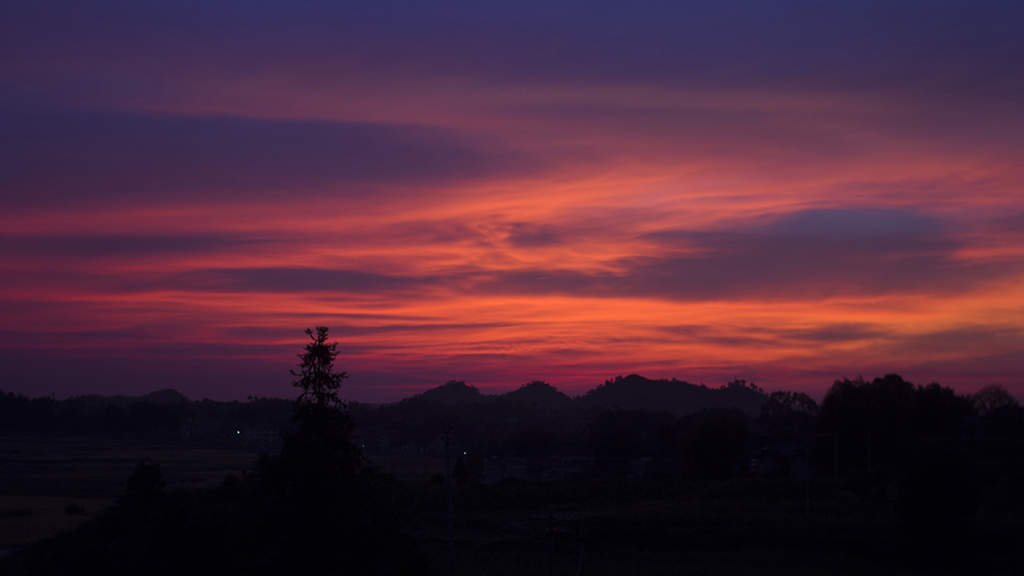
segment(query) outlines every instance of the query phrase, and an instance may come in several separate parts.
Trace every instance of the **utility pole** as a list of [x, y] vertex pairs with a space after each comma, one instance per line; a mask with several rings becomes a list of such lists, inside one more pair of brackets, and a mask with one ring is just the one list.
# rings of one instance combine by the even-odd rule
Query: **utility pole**
[[834, 463], [835, 483], [838, 488], [839, 481], [838, 458], [838, 450], [837, 431], [834, 431], [833, 435], [834, 437]]
[[443, 436], [445, 445], [446, 457], [446, 490], [447, 508], [446, 513], [447, 519], [449, 568], [450, 576], [454, 576], [455, 572], [454, 524], [453, 515], [452, 490], [450, 450], [452, 442], [451, 434], [452, 426], [449, 424], [443, 428]]
[[871, 432], [870, 427], [867, 432], [867, 440], [868, 470], [868, 474], [871, 474], [872, 470], [871, 465]]
[[579, 560], [577, 572], [577, 576], [582, 576], [583, 561], [584, 555], [584, 545], [583, 536], [582, 517], [579, 520]]
[[548, 558], [548, 576], [553, 576], [553, 564], [554, 546], [555, 530], [553, 525], [549, 525], [549, 544], [548, 549], [549, 553]]
[[810, 513], [810, 480], [811, 472], [809, 462], [810, 440], [810, 434], [805, 439], [805, 503], [806, 515], [809, 519]]

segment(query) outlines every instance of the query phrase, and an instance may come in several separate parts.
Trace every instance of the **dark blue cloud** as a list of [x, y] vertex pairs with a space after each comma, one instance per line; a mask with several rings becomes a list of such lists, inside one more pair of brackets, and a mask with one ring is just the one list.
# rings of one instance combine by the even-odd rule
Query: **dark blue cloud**
[[291, 192], [328, 183], [350, 185], [440, 183], [525, 170], [529, 168], [522, 156], [491, 149], [448, 131], [412, 126], [314, 121], [267, 121], [221, 117], [185, 117], [83, 112], [56, 114], [7, 112], [0, 114], [0, 148], [6, 152], [0, 162], [0, 201], [7, 205], [129, 197], [137, 195], [207, 196], [211, 191], [223, 194]]
[[970, 290], [994, 279], [1019, 272], [1022, 263], [990, 263], [961, 261], [954, 255], [963, 245], [953, 237], [936, 230], [928, 219], [908, 214], [889, 212], [815, 210], [794, 214], [760, 230], [682, 233], [679, 238], [685, 251], [677, 255], [636, 258], [623, 262], [634, 290], [656, 294], [711, 298], [817, 298], [842, 295], [866, 295], [916, 291], [945, 293]]
[[769, 235], [806, 237], [845, 238], [860, 238], [864, 239], [877, 238], [902, 237], [909, 241], [926, 236], [936, 237], [944, 232], [942, 223], [934, 218], [899, 210], [876, 208], [865, 209], [847, 208], [845, 209], [808, 209], [785, 215], [776, 219], [772, 224], [764, 227], [761, 233]]
[[964, 246], [937, 221], [920, 215], [890, 210], [810, 210], [784, 216], [769, 224], [747, 229], [710, 232], [673, 229], [644, 236], [658, 247], [650, 255], [625, 258], [613, 263], [612, 271], [598, 272], [534, 269], [482, 274], [476, 278], [477, 289], [488, 292], [535, 294], [552, 293], [598, 296], [647, 296], [684, 300], [769, 298], [774, 299], [811, 299], [848, 295], [861, 296], [905, 292], [950, 293], [967, 291], [1024, 271], [1024, 262], [1009, 260], [994, 262], [961, 260], [954, 254]]
[[142, 256], [164, 254], [202, 254], [249, 247], [274, 241], [264, 236], [253, 238], [227, 234], [167, 235], [75, 235], [69, 234], [37, 235], [0, 235], [0, 249], [7, 258], [71, 258], [117, 256]]
[[375, 293], [417, 290], [436, 283], [438, 279], [384, 274], [355, 270], [300, 267], [209, 269], [183, 273], [161, 280], [160, 284], [168, 288], [205, 291], [290, 293], [323, 292]]

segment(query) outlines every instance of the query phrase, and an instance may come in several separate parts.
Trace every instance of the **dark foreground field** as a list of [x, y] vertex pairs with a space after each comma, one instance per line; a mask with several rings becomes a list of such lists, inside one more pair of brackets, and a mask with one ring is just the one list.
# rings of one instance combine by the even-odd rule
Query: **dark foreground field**
[[[740, 476], [720, 482], [633, 482], [596, 478], [557, 482], [506, 481], [495, 486], [469, 482], [453, 486], [457, 575], [583, 574], [594, 575], [724, 574], [930, 574], [935, 573], [1016, 574], [1024, 561], [1024, 527], [1019, 516], [1004, 511], [997, 494], [982, 494], [978, 512], [969, 525], [954, 534], [936, 534], [929, 542], [900, 525], [883, 489], [865, 497], [829, 479], [816, 479], [809, 486], [801, 481]], [[5, 440], [1, 446], [0, 549], [19, 547], [76, 527], [111, 504], [124, 490], [125, 479], [138, 461], [161, 463], [168, 492], [201, 490], [251, 466], [257, 455], [240, 449], [187, 447], [117, 441], [61, 439]], [[433, 472], [443, 468], [443, 457], [409, 457], [402, 480], [415, 553], [400, 559], [383, 557], [360, 569], [359, 574], [411, 573], [416, 570], [448, 574], [444, 485]], [[393, 457], [386, 462], [389, 469], [403, 470], [403, 459]]]
[[124, 482], [138, 462], [161, 463], [168, 489], [198, 489], [219, 484], [227, 474], [238, 474], [256, 461], [257, 453], [230, 447], [204, 447], [111, 438], [70, 438], [0, 437], [0, 550], [22, 546], [72, 529], [109, 506], [124, 492]]
[[[495, 575], [532, 573], [575, 574], [911, 574], [954, 573], [1017, 574], [1021, 567], [1022, 527], [1019, 518], [1010, 518], [991, 508], [983, 512], [963, 531], [952, 535], [940, 534], [931, 541], [923, 540], [901, 525], [886, 502], [870, 502], [835, 488], [834, 483], [821, 480], [811, 484], [811, 501], [808, 507], [803, 482], [738, 478], [729, 481], [656, 486], [595, 480], [537, 485], [510, 482], [496, 487], [466, 486], [456, 492], [461, 510], [457, 524], [457, 574]], [[420, 534], [434, 537], [436, 573], [446, 573], [446, 558], [439, 515]]]

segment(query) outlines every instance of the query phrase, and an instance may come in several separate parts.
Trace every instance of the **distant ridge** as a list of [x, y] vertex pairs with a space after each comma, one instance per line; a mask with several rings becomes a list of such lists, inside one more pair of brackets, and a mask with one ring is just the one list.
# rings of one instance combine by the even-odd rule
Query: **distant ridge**
[[442, 385], [419, 394], [415, 395], [412, 399], [418, 399], [423, 401], [434, 402], [445, 405], [453, 405], [463, 403], [481, 402], [493, 400], [493, 396], [483, 395], [476, 387], [468, 385], [463, 381], [452, 380]]
[[186, 403], [190, 401], [185, 395], [172, 388], [166, 388], [138, 397], [136, 400], [148, 402], [152, 404], [173, 404]]
[[137, 402], [146, 402], [152, 404], [166, 405], [188, 403], [190, 399], [175, 389], [171, 388], [166, 388], [139, 396], [131, 396], [119, 395], [105, 396], [97, 394], [82, 395], [74, 396], [68, 399], [84, 406], [110, 406], [127, 407]]
[[[542, 381], [532, 381], [508, 393], [491, 395], [481, 393], [479, 389], [462, 381], [453, 380], [405, 399], [400, 402], [427, 402], [450, 406], [469, 403], [504, 401], [516, 404], [533, 405], [542, 410], [564, 410], [597, 408], [631, 410], [666, 411], [680, 417], [711, 408], [734, 408], [753, 416], [759, 414], [761, 405], [767, 400], [767, 394], [752, 384], [737, 380], [719, 388], [710, 388], [673, 379], [652, 380], [635, 374], [610, 379], [582, 396], [571, 398], [552, 385]], [[74, 397], [70, 400], [84, 406], [113, 406], [126, 407], [136, 402], [163, 405], [189, 404], [191, 399], [174, 389], [168, 388], [135, 397], [88, 395]]]
[[749, 385], [743, 380], [737, 380], [717, 389], [676, 380], [653, 380], [634, 374], [625, 377], [619, 376], [606, 382], [577, 399], [582, 408], [598, 407], [634, 410], [667, 411], [677, 416], [683, 416], [711, 408], [736, 408], [749, 415], [758, 415], [761, 406], [767, 399], [767, 395], [753, 384]]
[[543, 381], [533, 381], [522, 386], [518, 389], [499, 396], [500, 398], [511, 402], [534, 405], [541, 409], [548, 410], [563, 410], [572, 408], [573, 400], [553, 386]]
[[742, 380], [737, 380], [717, 389], [676, 380], [653, 380], [634, 374], [625, 377], [619, 376], [574, 399], [557, 390], [554, 386], [542, 381], [533, 381], [505, 394], [484, 395], [477, 388], [460, 381], [451, 381], [417, 395], [408, 400], [426, 401], [446, 405], [503, 400], [508, 402], [534, 405], [543, 410], [562, 410], [595, 408], [633, 410], [666, 411], [678, 417], [713, 408], [737, 409], [751, 416], [759, 414], [761, 405], [768, 399], [764, 391]]

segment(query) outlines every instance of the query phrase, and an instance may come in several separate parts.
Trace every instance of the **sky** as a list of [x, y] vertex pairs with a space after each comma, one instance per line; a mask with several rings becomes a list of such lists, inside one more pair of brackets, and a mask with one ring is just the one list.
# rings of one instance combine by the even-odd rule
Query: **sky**
[[367, 1], [6, 1], [0, 4], [0, 390], [30, 395], [140, 394], [171, 386], [193, 398], [288, 397], [307, 328], [324, 325], [338, 344], [337, 368], [350, 374], [341, 396], [364, 402], [392, 401], [454, 379], [497, 393], [540, 378], [573, 395], [627, 373], [719, 386], [739, 377], [769, 390], [800, 390], [820, 399], [836, 378], [897, 373], [920, 385], [936, 381], [964, 393], [997, 383], [1024, 398], [1024, 3], [1013, 1], [837, 0], [603, 2]]

